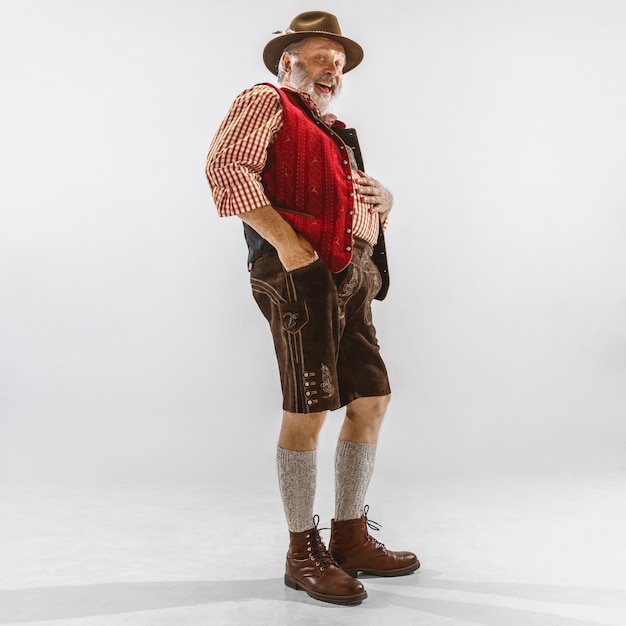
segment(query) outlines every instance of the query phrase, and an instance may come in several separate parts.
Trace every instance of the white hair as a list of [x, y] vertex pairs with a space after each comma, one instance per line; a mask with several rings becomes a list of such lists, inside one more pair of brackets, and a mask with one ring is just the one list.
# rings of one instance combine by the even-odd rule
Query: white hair
[[277, 80], [280, 85], [282, 85], [286, 73], [283, 62], [283, 57], [284, 53], [288, 53], [294, 56], [296, 56], [304, 44], [305, 40], [304, 39], [293, 43], [286, 47], [281, 55], [278, 66]]

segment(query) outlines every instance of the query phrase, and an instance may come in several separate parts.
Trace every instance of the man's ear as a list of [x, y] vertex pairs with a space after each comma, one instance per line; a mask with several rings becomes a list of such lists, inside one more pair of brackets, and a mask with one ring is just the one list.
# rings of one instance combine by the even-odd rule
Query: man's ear
[[281, 59], [285, 72], [290, 72], [292, 68], [292, 56], [287, 52], [283, 52], [282, 56], [281, 54]]

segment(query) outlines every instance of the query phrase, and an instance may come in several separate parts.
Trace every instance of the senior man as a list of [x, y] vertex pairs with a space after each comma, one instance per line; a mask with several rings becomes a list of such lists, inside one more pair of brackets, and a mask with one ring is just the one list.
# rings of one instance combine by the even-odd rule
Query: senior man
[[[392, 204], [391, 192], [365, 172], [356, 134], [332, 114], [332, 107], [341, 90], [344, 74], [355, 68], [363, 58], [362, 46], [342, 35], [336, 16], [317, 10], [296, 15], [288, 28], [269, 41], [262, 54], [266, 67], [277, 76], [280, 89], [268, 83], [254, 86], [238, 95], [218, 130], [209, 150], [206, 172], [220, 216], [236, 215], [243, 221], [253, 295], [272, 332], [282, 387], [283, 415], [277, 450], [277, 467], [280, 491], [290, 536], [284, 581], [288, 587], [305, 590], [311, 597], [336, 604], [357, 604], [368, 596], [361, 582], [355, 578], [361, 572], [384, 577], [413, 573], [421, 564], [412, 552], [392, 552], [369, 534], [365, 495], [372, 475], [379, 431], [391, 395], [387, 372], [381, 357], [371, 314], [371, 299], [383, 299], [389, 286], [383, 233]], [[335, 511], [328, 548], [323, 544], [314, 510], [318, 437], [328, 411], [347, 407], [335, 455]]]

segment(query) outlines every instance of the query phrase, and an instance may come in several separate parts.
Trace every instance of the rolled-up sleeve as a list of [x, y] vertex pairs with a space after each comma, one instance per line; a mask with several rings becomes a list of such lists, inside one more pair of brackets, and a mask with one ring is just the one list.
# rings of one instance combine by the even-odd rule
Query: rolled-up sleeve
[[271, 204], [264, 191], [261, 179], [261, 174], [266, 164], [268, 148], [282, 127], [282, 108], [279, 96], [275, 89], [266, 85], [258, 85], [241, 93], [234, 101], [226, 117], [221, 124], [210, 146], [207, 158], [206, 175], [213, 194], [214, 201], [220, 216], [229, 216], [241, 214]]

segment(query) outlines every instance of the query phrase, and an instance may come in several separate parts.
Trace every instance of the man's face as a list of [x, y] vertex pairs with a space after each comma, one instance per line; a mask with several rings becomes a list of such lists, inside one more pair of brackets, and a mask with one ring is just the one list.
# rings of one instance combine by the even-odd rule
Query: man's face
[[285, 59], [286, 73], [285, 79], [295, 87], [310, 94], [312, 98], [323, 114], [329, 113], [331, 107], [341, 90], [345, 57], [344, 48], [338, 43], [329, 39], [317, 37], [312, 37], [305, 40], [298, 53], [293, 55], [287, 54], [289, 60]]

